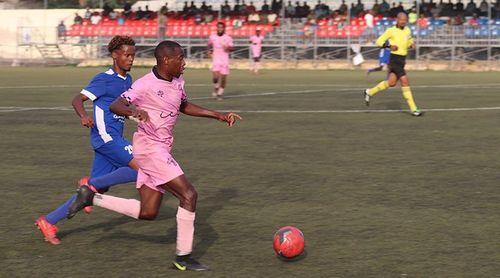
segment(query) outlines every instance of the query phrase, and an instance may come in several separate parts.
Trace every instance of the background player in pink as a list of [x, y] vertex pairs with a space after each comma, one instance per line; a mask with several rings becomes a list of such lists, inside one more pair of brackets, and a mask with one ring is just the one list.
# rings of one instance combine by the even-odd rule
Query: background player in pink
[[225, 24], [221, 22], [217, 22], [217, 33], [210, 35], [208, 43], [209, 51], [212, 56], [212, 67], [214, 90], [212, 96], [222, 99], [226, 85], [227, 74], [229, 76], [229, 54], [233, 49], [233, 39], [229, 35], [225, 34]]
[[153, 220], [157, 216], [164, 192], [168, 191], [178, 198], [180, 202], [177, 213], [177, 231], [176, 258], [173, 264], [178, 270], [207, 270], [208, 267], [194, 260], [191, 256], [194, 234], [194, 225], [197, 197], [197, 193], [194, 187], [186, 178], [180, 166], [171, 155], [171, 150], [173, 143], [173, 130], [180, 112], [191, 116], [212, 118], [225, 122], [231, 127], [241, 117], [234, 113], [222, 113], [206, 109], [193, 104], [188, 101], [184, 89], [184, 82], [182, 75], [185, 66], [184, 53], [180, 45], [172, 41], [163, 41], [155, 49], [157, 64], [150, 73], [136, 81], [128, 91], [112, 103], [109, 109], [118, 115], [125, 116], [135, 115], [139, 120], [138, 129], [133, 138], [133, 154], [139, 166], [137, 185], [141, 200], [119, 198], [107, 195], [98, 194], [91, 186], [83, 186], [78, 189], [78, 195], [76, 201], [72, 204], [69, 214], [73, 215], [86, 206], [94, 205], [118, 212], [137, 219]]
[[261, 31], [260, 29], [256, 29], [256, 33], [250, 37], [252, 60], [253, 60], [252, 64], [251, 71], [257, 74], [260, 68], [260, 60], [262, 55], [261, 50], [262, 52], [262, 43], [265, 37], [261, 35]]

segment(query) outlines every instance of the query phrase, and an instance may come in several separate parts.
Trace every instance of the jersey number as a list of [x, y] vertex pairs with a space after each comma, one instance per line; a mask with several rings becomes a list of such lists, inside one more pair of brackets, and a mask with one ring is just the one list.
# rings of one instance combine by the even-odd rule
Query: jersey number
[[132, 145], [128, 145], [123, 148], [127, 151], [128, 151], [129, 154], [132, 154]]

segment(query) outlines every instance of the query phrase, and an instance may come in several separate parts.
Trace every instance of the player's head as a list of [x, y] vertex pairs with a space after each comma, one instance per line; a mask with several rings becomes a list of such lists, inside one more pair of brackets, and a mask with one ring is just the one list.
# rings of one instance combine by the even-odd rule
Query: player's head
[[186, 64], [184, 58], [185, 58], [183, 49], [182, 49], [181, 45], [174, 41], [165, 40], [160, 43], [155, 49], [154, 54], [157, 62], [157, 66], [163, 68], [168, 74], [177, 78], [181, 76], [183, 73], [185, 65]]
[[261, 34], [261, 29], [257, 28], [256, 31], [256, 36], [260, 36]]
[[404, 28], [406, 26], [408, 19], [407, 13], [401, 12], [397, 14], [396, 25], [396, 26], [400, 28]]
[[217, 34], [220, 36], [224, 34], [225, 32], [225, 23], [221, 22], [218, 22], [217, 25]]
[[108, 45], [108, 49], [114, 61], [114, 65], [125, 71], [130, 71], [131, 67], [132, 67], [135, 56], [135, 41], [131, 38], [127, 36], [121, 36], [117, 35], [111, 39]]

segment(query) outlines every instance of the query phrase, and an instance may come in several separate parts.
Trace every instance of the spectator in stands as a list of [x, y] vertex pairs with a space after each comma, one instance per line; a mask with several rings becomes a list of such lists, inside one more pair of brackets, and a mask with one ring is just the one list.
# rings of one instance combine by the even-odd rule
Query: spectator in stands
[[302, 10], [303, 16], [301, 17], [307, 17], [310, 13], [311, 10], [306, 1], [303, 2]]
[[285, 8], [285, 17], [290, 18], [294, 18], [295, 16], [295, 9], [292, 4], [291, 1], [288, 1], [288, 5]]
[[408, 23], [412, 25], [414, 25], [416, 23], [417, 19], [417, 15], [416, 10], [412, 8], [409, 13], [408, 16]]
[[125, 18], [129, 18], [132, 12], [131, 8], [131, 4], [127, 1], [124, 2], [123, 10], [123, 14]]
[[188, 9], [188, 15], [191, 16], [195, 16], [198, 12], [199, 14], [199, 11], [194, 2], [195, 1], [191, 1], [191, 4]]
[[450, 25], [463, 25], [464, 23], [464, 19], [462, 15], [461, 14], [457, 14], [457, 15], [451, 18], [450, 21]]
[[474, 14], [473, 17], [472, 17], [467, 21], [467, 25], [472, 26], [477, 26], [479, 25], [478, 16], [477, 14]]
[[354, 8], [355, 8], [356, 12], [356, 16], [358, 16], [362, 13], [364, 12], [364, 4], [360, 1], [362, 0], [358, 0], [357, 3]]
[[247, 11], [248, 5], [246, 5], [245, 0], [242, 0], [242, 3], [239, 8], [239, 15], [243, 16], [247, 16], [248, 15]]
[[225, 1], [224, 5], [221, 6], [221, 12], [222, 16], [226, 17], [230, 15], [231, 13], [231, 9], [228, 3], [228, 1]]
[[398, 15], [398, 9], [395, 2], [393, 2], [392, 5], [391, 9], [389, 11], [389, 16], [393, 18], [396, 17], [397, 13]]
[[203, 21], [203, 18], [201, 13], [196, 13], [194, 16], [194, 22], [196, 25], [200, 25]]
[[110, 11], [113, 11], [113, 7], [112, 9], [107, 2], [106, 2], [103, 7], [102, 16], [105, 17], [110, 16], [108, 15], [112, 12]]
[[442, 3], [442, 8], [441, 15], [447, 17], [452, 16], [453, 8], [453, 4], [449, 1], [450, 2], [443, 4]]
[[281, 9], [282, 5], [282, 0], [272, 0], [271, 5], [271, 11], [276, 14], [280, 14]]
[[487, 4], [486, 0], [482, 0], [479, 6], [479, 16], [487, 16], [488, 14], [488, 2]]
[[473, 0], [470, 0], [467, 4], [466, 9], [465, 7], [465, 12], [468, 16], [472, 15], [476, 13], [477, 7]]
[[370, 10], [369, 12], [365, 14], [364, 18], [366, 27], [364, 33], [365, 36], [368, 42], [372, 42], [375, 38], [374, 25], [374, 17], [375, 13], [374, 10]]
[[461, 0], [458, 0], [458, 1], [455, 6], [455, 11], [458, 13], [464, 12], [464, 5]]
[[299, 2], [297, 1], [295, 4], [295, 18], [299, 18], [302, 17], [302, 7], [301, 7]]
[[345, 2], [345, 0], [342, 0], [342, 4], [339, 6], [338, 13], [341, 15], [347, 15], [348, 7]]
[[135, 20], [140, 20], [144, 18], [144, 12], [140, 6], [139, 5], [138, 9], [135, 14]]
[[118, 18], [118, 13], [114, 10], [112, 10], [109, 14], [108, 16], [110, 18], [108, 19], [115, 20]]
[[246, 13], [250, 15], [250, 14], [255, 13], [256, 13], [256, 7], [255, 7], [253, 2], [249, 2], [251, 3], [247, 6], [247, 10]]
[[91, 16], [92, 16], [92, 12], [91, 12], [89, 7], [87, 7], [84, 15], [84, 19], [86, 20], [90, 20]]
[[264, 0], [263, 4], [261, 8], [261, 12], [266, 13], [267, 13], [271, 10], [270, 9], [269, 5], [268, 5], [266, 0]]
[[211, 5], [209, 5], [206, 13], [205, 14], [204, 18], [204, 22], [207, 24], [212, 22], [214, 18], [213, 14], [213, 10]]
[[426, 14], [421, 13], [419, 19], [417, 21], [417, 25], [422, 29], [426, 29], [428, 27], [429, 23], [428, 18], [424, 15]]
[[207, 6], [205, 1], [203, 1], [201, 6], [200, 8], [201, 12], [207, 12], [208, 10], [208, 6]]
[[162, 15], [167, 16], [168, 14], [168, 3], [166, 3], [160, 8], [158, 16], [161, 14]]
[[64, 21], [60, 21], [59, 26], [58, 24], [57, 29], [58, 39], [61, 40], [65, 42], [66, 40], [66, 26], [64, 25]]
[[231, 13], [232, 15], [237, 16], [239, 15], [240, 4], [239, 0], [236, 0]]
[[278, 15], [274, 13], [271, 13], [267, 15], [267, 20], [268, 24], [274, 25], [273, 26], [277, 24], [277, 21]]
[[77, 13], [75, 13], [74, 22], [75, 25], [81, 25], [83, 22], [83, 18]]
[[163, 5], [157, 13], [158, 27], [158, 33], [157, 35], [158, 41], [162, 41], [165, 40], [166, 28], [167, 24], [167, 20], [166, 5]]
[[185, 17], [188, 16], [189, 12], [189, 8], [188, 3], [186, 0], [184, 3], [184, 6], [183, 6], [181, 14]]
[[399, 2], [399, 5], [397, 6], [397, 10], [396, 17], [398, 13], [406, 13], [406, 12], [405, 10], [402, 2]]
[[100, 14], [101, 13], [95, 12], [91, 15], [90, 20], [91, 24], [96, 25], [98, 25], [100, 22], [102, 18]]
[[149, 11], [149, 6], [147, 5], [146, 4], [143, 18], [145, 20], [151, 19], [153, 17], [153, 13], [150, 9]]
[[379, 5], [378, 0], [375, 0], [375, 1], [372, 7], [372, 11], [373, 11], [375, 15], [379, 14], [380, 10], [380, 3]]
[[441, 12], [441, 5], [434, 5], [431, 10], [430, 13], [431, 11], [431, 16], [434, 18], [438, 18], [440, 16]]
[[379, 13], [385, 17], [387, 17], [389, 13], [390, 9], [390, 6], [388, 2], [385, 1], [387, 0], [383, 0], [381, 4], [380, 3], [380, 8]]
[[255, 10], [254, 12], [250, 13], [248, 17], [248, 22], [254, 24], [256, 24], [260, 22], [260, 17], [259, 12], [258, 14]]

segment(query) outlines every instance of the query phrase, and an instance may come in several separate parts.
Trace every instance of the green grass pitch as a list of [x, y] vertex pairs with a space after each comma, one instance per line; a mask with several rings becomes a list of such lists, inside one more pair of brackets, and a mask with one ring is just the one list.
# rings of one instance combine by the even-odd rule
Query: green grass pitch
[[[217, 121], [181, 116], [175, 131], [174, 155], [199, 193], [194, 256], [214, 269], [203, 276], [217, 277], [496, 277], [500, 271], [500, 78], [494, 73], [409, 72], [416, 103], [427, 113], [420, 119], [398, 111], [408, 109], [398, 88], [376, 95], [368, 109], [363, 102], [362, 89], [377, 84], [384, 76], [383, 72], [367, 76], [361, 71], [265, 71], [258, 77], [244, 71], [232, 71], [226, 92], [231, 97], [223, 101], [208, 100], [211, 90], [209, 70], [186, 70], [187, 94], [194, 103], [214, 109], [241, 111], [244, 120], [232, 129]], [[152, 222], [138, 221], [98, 208], [91, 215], [79, 214], [72, 220], [59, 223], [62, 245], [50, 246], [33, 225], [34, 220], [57, 206], [74, 192], [77, 179], [88, 173], [92, 158], [87, 129], [82, 127], [70, 106], [71, 99], [100, 68], [0, 68], [0, 144], [1, 154], [0, 277], [199, 277], [199, 274], [177, 272], [171, 269], [176, 233], [175, 214], [177, 203], [173, 196], [165, 196], [159, 218]], [[297, 262], [283, 262], [275, 257], [272, 247], [272, 236], [279, 226], [295, 225], [305, 233], [307, 254]], [[113, 187], [110, 194], [138, 199], [134, 184]], [[135, 80], [150, 70], [136, 67], [131, 73]], [[126, 137], [130, 138], [136, 123], [127, 122]]]

